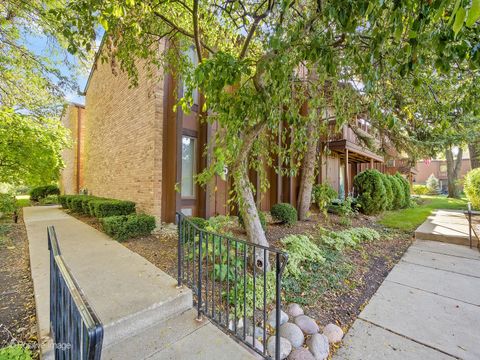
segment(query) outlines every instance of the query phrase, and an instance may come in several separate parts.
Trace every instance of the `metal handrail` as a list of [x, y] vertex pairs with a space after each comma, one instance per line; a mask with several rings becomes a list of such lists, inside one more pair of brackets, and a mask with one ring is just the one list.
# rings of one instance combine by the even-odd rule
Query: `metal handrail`
[[50, 225], [47, 229], [48, 245], [50, 252], [50, 322], [51, 332], [54, 343], [54, 349], [55, 359], [100, 360], [103, 340], [103, 326], [95, 313], [84, 298], [80, 288], [68, 268], [62, 256], [54, 227]]
[[[267, 300], [268, 276], [270, 256], [275, 267], [275, 359], [280, 359], [280, 338], [279, 333], [281, 314], [281, 280], [288, 258], [288, 254], [278, 249], [253, 243], [226, 235], [214, 233], [200, 228], [183, 214], [177, 212], [178, 236], [178, 286], [187, 285], [193, 290], [197, 308], [197, 317], [200, 321], [204, 315], [220, 328], [265, 358], [270, 358], [266, 351], [267, 333], [267, 321], [266, 317], [267, 309], [270, 305]], [[260, 348], [256, 333], [256, 324], [257, 320], [261, 323], [263, 346]], [[262, 257], [261, 267], [257, 269], [257, 260], [248, 269], [249, 259]], [[253, 287], [253, 293], [251, 298], [247, 298], [246, 293], [248, 280]], [[257, 285], [261, 287], [260, 291], [263, 295], [263, 301], [257, 301]], [[251, 340], [247, 339], [247, 328], [250, 321], [252, 332]], [[243, 295], [238, 293], [240, 285], [243, 285]], [[241, 320], [243, 326], [237, 326]]]
[[[468, 202], [467, 207], [467, 211], [464, 211], [464, 214], [466, 214], [468, 218], [469, 226], [469, 243], [471, 249], [473, 247], [472, 230], [473, 229], [472, 224], [472, 215], [480, 215], [480, 211], [476, 211], [472, 210], [471, 202]], [[476, 237], [477, 237], [477, 248], [479, 248], [480, 250], [480, 242], [477, 236], [475, 232], [474, 232]]]

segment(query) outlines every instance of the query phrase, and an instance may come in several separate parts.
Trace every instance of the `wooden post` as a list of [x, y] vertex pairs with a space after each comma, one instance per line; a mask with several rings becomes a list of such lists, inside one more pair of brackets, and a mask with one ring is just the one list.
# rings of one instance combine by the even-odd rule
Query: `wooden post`
[[349, 151], [347, 148], [345, 151], [345, 156], [344, 175], [344, 195], [346, 199], [348, 196], [350, 179], [349, 178]]
[[374, 169], [374, 161], [372, 157], [370, 160], [370, 168], [373, 169]]

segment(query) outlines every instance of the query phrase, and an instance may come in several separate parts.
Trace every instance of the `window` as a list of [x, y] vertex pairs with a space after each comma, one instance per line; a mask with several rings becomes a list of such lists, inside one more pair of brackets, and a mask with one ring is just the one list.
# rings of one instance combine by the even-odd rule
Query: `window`
[[181, 189], [181, 197], [195, 197], [195, 189], [194, 178], [196, 171], [196, 139], [188, 136], [182, 136], [182, 166]]
[[[192, 64], [193, 68], [192, 70], [198, 66], [198, 61], [195, 48], [191, 45], [186, 52], [187, 57], [189, 58], [189, 62]], [[192, 92], [193, 104], [197, 104], [198, 106], [199, 100], [198, 91], [199, 90], [195, 89]], [[188, 89], [184, 81], [183, 84], [183, 92], [184, 96]]]

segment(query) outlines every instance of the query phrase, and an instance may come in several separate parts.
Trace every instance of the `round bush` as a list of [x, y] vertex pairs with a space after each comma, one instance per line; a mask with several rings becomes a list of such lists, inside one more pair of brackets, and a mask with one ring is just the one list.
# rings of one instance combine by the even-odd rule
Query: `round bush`
[[411, 197], [410, 190], [410, 185], [408, 181], [399, 173], [397, 172], [394, 176], [400, 180], [400, 185], [401, 183], [403, 193], [403, 197], [402, 208], [405, 208], [410, 206], [410, 195]]
[[[258, 211], [258, 213], [261, 225], [263, 230], [267, 229], [266, 228], [266, 217], [264, 212], [260, 211]], [[243, 219], [243, 218], [240, 212], [238, 212], [238, 220], [239, 224], [243, 229], [245, 226]]]
[[322, 184], [317, 184], [313, 186], [312, 193], [312, 200], [317, 206], [320, 211], [326, 214], [327, 209], [332, 200], [338, 198], [338, 194], [329, 183], [324, 183]]
[[356, 175], [354, 179], [354, 186], [359, 195], [357, 199], [360, 206], [360, 211], [369, 215], [382, 213], [387, 207], [388, 203], [386, 189], [382, 179], [382, 175], [378, 170], [372, 169], [368, 169]]
[[281, 222], [282, 223], [289, 225], [293, 225], [297, 222], [298, 218], [297, 210], [291, 205], [287, 203], [278, 203], [280, 204], [275, 204], [271, 209], [271, 214], [273, 218]]
[[393, 192], [391, 180], [389, 179], [389, 175], [383, 174], [382, 172], [382, 180], [386, 190], [386, 198], [387, 202], [386, 207], [387, 210], [391, 210], [393, 207]]
[[392, 209], [399, 209], [403, 207], [405, 194], [404, 195], [403, 186], [401, 180], [394, 176], [389, 175], [389, 178], [392, 184], [393, 196]]
[[413, 184], [413, 193], [417, 195], [427, 195], [429, 192], [428, 186], [424, 185], [415, 184], [414, 186]]
[[465, 177], [464, 187], [464, 191], [466, 195], [469, 202], [471, 202], [473, 208], [480, 209], [480, 168], [476, 168], [467, 173]]
[[202, 230], [205, 230], [208, 224], [208, 222], [206, 219], [199, 217], [189, 216], [187, 219], [191, 222], [197, 227]]

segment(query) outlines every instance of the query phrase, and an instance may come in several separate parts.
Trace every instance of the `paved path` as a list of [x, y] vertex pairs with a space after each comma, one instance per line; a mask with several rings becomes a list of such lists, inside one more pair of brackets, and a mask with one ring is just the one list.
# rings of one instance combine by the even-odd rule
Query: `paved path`
[[[469, 246], [469, 226], [468, 221], [463, 211], [453, 210], [435, 210], [432, 213], [423, 224], [418, 227], [415, 232], [416, 239], [431, 240]], [[477, 246], [477, 241], [475, 237], [473, 237], [473, 246]]]
[[43, 358], [49, 358], [51, 354], [51, 342], [49, 338], [49, 255], [47, 243], [47, 225], [54, 225], [62, 254], [66, 263], [89, 302], [104, 325], [105, 332], [102, 359], [141, 359], [146, 358], [185, 359], [219, 358], [219, 354], [227, 355], [229, 359], [250, 359], [254, 357], [242, 347], [207, 321], [200, 324], [194, 320], [195, 314], [192, 308], [192, 292], [186, 288], [177, 289], [175, 280], [142, 257], [90, 226], [68, 215], [57, 207], [24, 207], [24, 218], [27, 230], [37, 312], [37, 317]]
[[338, 360], [422, 359], [480, 359], [480, 254], [477, 249], [435, 241], [416, 240], [403, 257], [390, 273], [349, 331], [334, 358]]

